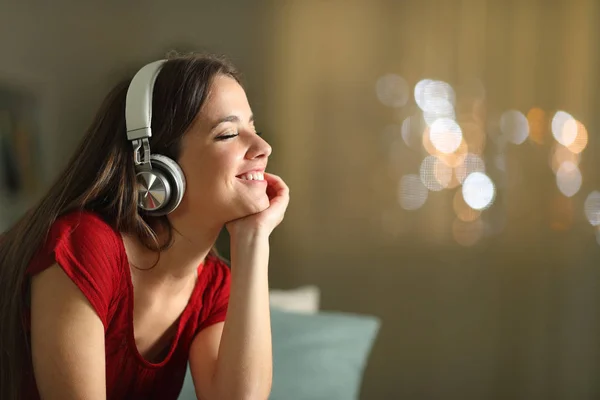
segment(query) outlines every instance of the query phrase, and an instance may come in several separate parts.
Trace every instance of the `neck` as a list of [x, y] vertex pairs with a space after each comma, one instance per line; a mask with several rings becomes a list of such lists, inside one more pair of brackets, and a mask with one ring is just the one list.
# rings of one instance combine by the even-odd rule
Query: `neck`
[[[210, 228], [189, 227], [182, 223], [172, 222], [174, 228], [172, 234], [172, 245], [167, 249], [159, 253], [148, 249], [136, 238], [127, 237], [125, 243], [129, 242], [128, 257], [131, 264], [143, 271], [139, 271], [146, 279], [156, 282], [174, 282], [183, 280], [196, 275], [199, 266], [205, 259], [217, 240], [221, 227], [217, 226]], [[168, 238], [168, 231], [157, 231], [161, 243]]]

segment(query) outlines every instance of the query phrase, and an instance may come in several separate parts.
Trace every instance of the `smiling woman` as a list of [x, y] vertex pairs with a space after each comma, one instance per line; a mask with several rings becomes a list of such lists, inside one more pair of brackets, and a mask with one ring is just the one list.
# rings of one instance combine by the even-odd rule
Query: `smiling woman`
[[[205, 399], [267, 398], [270, 390], [272, 371], [268, 286], [269, 235], [283, 219], [290, 193], [280, 177], [265, 172], [271, 148], [255, 131], [250, 104], [232, 66], [221, 58], [189, 54], [145, 65], [132, 79], [120, 84], [110, 93], [65, 171], [41, 202], [0, 238], [0, 318], [4, 323], [0, 335], [0, 398], [9, 400], [82, 398], [177, 399], [189, 359], [197, 397]], [[213, 246], [224, 225], [230, 234], [231, 267], [215, 254]]]

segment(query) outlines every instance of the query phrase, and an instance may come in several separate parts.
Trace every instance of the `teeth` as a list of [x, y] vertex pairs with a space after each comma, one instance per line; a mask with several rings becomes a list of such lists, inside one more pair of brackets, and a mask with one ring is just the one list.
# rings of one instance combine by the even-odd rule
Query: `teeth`
[[260, 172], [256, 172], [252, 173], [249, 173], [241, 175], [240, 178], [244, 180], [264, 180], [264, 174]]

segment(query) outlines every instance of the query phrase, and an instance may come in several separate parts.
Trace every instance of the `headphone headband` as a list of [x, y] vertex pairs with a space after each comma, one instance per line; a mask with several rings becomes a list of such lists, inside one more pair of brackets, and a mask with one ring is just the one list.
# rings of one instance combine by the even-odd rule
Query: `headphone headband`
[[157, 154], [151, 154], [149, 139], [152, 135], [151, 125], [152, 117], [152, 101], [154, 85], [159, 72], [166, 60], [159, 60], [146, 65], [139, 70], [132, 80], [127, 91], [125, 115], [126, 119], [127, 139], [132, 143], [136, 178], [136, 189], [138, 193], [138, 207], [148, 214], [156, 216], [168, 214], [178, 207], [184, 195], [186, 184], [183, 172], [176, 162], [163, 155]]
[[127, 137], [130, 141], [143, 138], [148, 138], [152, 136], [151, 126], [152, 112], [152, 97], [155, 80], [162, 66], [166, 60], [159, 60], [148, 64], [141, 68], [136, 74], [132, 80], [128, 89], [126, 100], [126, 115]]

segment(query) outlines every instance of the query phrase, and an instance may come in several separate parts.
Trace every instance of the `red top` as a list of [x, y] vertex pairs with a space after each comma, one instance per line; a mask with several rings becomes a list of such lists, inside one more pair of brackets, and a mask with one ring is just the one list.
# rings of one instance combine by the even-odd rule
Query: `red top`
[[[183, 384], [187, 366], [189, 349], [195, 335], [201, 330], [212, 324], [225, 320], [230, 290], [230, 272], [228, 266], [215, 256], [209, 255], [198, 269], [198, 280], [188, 303], [178, 320], [178, 328], [165, 358], [160, 363], [151, 363], [144, 359], [138, 351], [135, 342], [133, 328], [133, 288], [128, 261], [121, 236], [97, 215], [90, 212], [80, 211], [67, 214], [56, 221], [51, 228], [47, 240], [29, 266], [28, 275], [34, 275], [56, 262], [85, 295], [104, 324], [106, 356], [106, 386], [108, 399], [177, 399]], [[25, 399], [40, 399], [33, 374], [26, 374]]]

